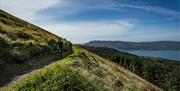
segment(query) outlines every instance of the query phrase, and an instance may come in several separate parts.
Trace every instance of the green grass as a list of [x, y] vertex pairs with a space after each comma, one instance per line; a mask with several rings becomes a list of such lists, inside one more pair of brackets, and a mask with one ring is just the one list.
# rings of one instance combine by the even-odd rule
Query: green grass
[[80, 54], [77, 53], [61, 61], [55, 63], [38, 71], [33, 73], [33, 75], [28, 76], [23, 80], [17, 82], [17, 84], [9, 85], [11, 86], [2, 90], [12, 91], [10, 90], [19, 91], [56, 91], [62, 90], [65, 91], [70, 91], [74, 90], [79, 91], [79, 90], [88, 91], [96, 91], [94, 90], [99, 88], [98, 87], [94, 85], [93, 86], [93, 81], [89, 81], [85, 75], [80, 74], [82, 69], [74, 69], [71, 67], [73, 64], [72, 58]]
[[85, 50], [78, 47], [74, 47], [74, 53], [66, 58], [62, 60], [60, 60], [45, 67], [39, 70], [37, 70], [28, 75], [23, 76], [23, 77], [15, 82], [10, 84], [7, 86], [0, 89], [0, 91], [52, 91], [120, 91], [118, 90], [129, 91], [131, 90], [136, 91], [147, 91], [145, 90], [154, 91], [162, 91], [159, 88], [142, 79], [126, 70], [109, 61]]
[[1, 73], [0, 78], [0, 82], [2, 82], [2, 84], [5, 84], [10, 81], [10, 79], [15, 77], [19, 75], [21, 75], [29, 71], [34, 69], [39, 68], [42, 66], [46, 65], [52, 62], [53, 60], [54, 62], [54, 57], [49, 55], [42, 55], [36, 58], [30, 59], [28, 60], [30, 61], [26, 60], [28, 61], [23, 63], [17, 64], [11, 64], [13, 63], [9, 64], [6, 64], [0, 67], [0, 75]]
[[85, 48], [85, 49], [110, 60], [112, 60], [112, 62], [114, 62], [136, 74], [150, 82], [160, 87], [165, 90], [170, 91], [178, 91], [180, 88], [179, 79], [180, 81], [180, 62], [172, 60], [161, 59], [157, 58], [153, 58], [141, 57], [134, 55], [122, 52], [119, 51], [111, 48], [101, 47], [83, 46], [81, 44], [81, 47]]
[[38, 66], [42, 66], [58, 59], [61, 59], [68, 55], [72, 53], [72, 47], [70, 42], [47, 31], [34, 25], [15, 17], [1, 10], [0, 11], [0, 75], [0, 86], [4, 85], [4, 83], [7, 83], [12, 78], [27, 71], [27, 69], [31, 69], [38, 68]]
[[53, 91], [64, 90], [68, 91], [77, 90], [93, 90], [94, 86], [93, 88], [92, 82], [89, 82], [83, 75], [79, 74], [81, 72], [78, 70], [71, 70], [73, 69], [67, 66], [73, 63], [70, 62], [72, 61], [68, 61], [71, 59], [67, 59], [63, 61], [51, 66], [52, 67], [45, 68], [40, 71], [37, 72], [32, 75], [34, 76], [27, 77], [25, 80], [21, 81], [17, 84], [13, 85], [11, 89], [9, 90], [22, 91]]

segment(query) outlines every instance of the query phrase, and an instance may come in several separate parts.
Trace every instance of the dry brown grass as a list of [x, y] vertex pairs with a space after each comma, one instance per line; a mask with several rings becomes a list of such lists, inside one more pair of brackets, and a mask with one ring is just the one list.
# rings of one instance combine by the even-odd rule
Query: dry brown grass
[[[128, 70], [125, 69], [117, 64], [112, 62], [113, 61], [108, 60], [94, 54], [83, 49], [81, 49], [80, 52], [84, 53], [85, 57], [87, 57], [86, 60], [82, 60], [81, 59], [80, 64], [84, 66], [81, 66], [85, 74], [86, 73], [91, 79], [95, 79], [101, 82], [107, 88], [108, 88], [113, 91], [121, 91], [119, 90], [126, 91], [133, 91], [131, 90], [140, 91], [161, 91], [163, 90], [154, 85], [150, 83], [136, 75], [132, 73]], [[119, 81], [119, 86], [118, 84]], [[97, 73], [98, 72], [100, 73]]]

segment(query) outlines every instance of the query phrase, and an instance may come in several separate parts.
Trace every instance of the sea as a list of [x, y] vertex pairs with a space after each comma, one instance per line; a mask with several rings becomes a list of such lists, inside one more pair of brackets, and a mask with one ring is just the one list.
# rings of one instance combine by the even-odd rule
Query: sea
[[126, 52], [140, 56], [153, 57], [158, 57], [167, 59], [180, 61], [180, 51], [170, 50], [119, 50], [125, 52]]

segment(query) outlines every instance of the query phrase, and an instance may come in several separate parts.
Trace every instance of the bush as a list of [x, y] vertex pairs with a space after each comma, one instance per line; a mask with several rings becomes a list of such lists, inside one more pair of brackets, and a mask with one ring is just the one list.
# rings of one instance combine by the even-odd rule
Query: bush
[[17, 36], [17, 38], [24, 39], [31, 39], [33, 37], [25, 33], [21, 32], [20, 32], [16, 34]]

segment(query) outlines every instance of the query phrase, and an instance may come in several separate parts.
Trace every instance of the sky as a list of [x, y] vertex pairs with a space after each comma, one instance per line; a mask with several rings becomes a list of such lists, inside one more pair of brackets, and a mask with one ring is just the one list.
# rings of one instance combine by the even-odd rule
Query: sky
[[55, 34], [65, 38], [75, 43], [85, 43], [92, 40], [108, 40], [131, 41], [137, 42], [144, 41], [160, 41], [165, 40], [180, 41], [180, 0], [14, 0], [0, 0], [0, 9], [1, 9], [15, 16], [25, 20], [41, 27]]

